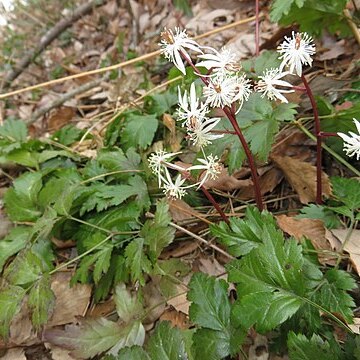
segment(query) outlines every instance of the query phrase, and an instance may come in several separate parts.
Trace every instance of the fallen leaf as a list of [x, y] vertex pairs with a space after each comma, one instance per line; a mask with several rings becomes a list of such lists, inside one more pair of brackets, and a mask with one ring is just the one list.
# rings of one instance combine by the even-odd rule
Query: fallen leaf
[[176, 131], [176, 122], [171, 115], [170, 115], [166, 113], [164, 114], [163, 115], [163, 122], [165, 126], [169, 131], [170, 132], [166, 134], [165, 139], [165, 143], [169, 143], [172, 152], [176, 152], [180, 150], [181, 148], [181, 141], [183, 137], [182, 135], [178, 136], [177, 132]]
[[159, 289], [158, 285], [156, 281], [152, 281], [147, 283], [143, 289], [144, 302], [145, 307], [147, 310], [147, 315], [143, 322], [144, 324], [148, 324], [153, 323], [158, 320], [165, 310], [165, 300]]
[[67, 349], [62, 348], [53, 344], [45, 342], [45, 347], [50, 350], [52, 360], [77, 360], [76, 358], [70, 355], [70, 351]]
[[70, 107], [67, 107], [63, 106], [53, 111], [49, 117], [47, 121], [49, 131], [55, 131], [59, 129], [70, 122], [74, 116], [76, 112], [74, 108]]
[[91, 286], [87, 284], [76, 284], [70, 287], [70, 281], [72, 274], [68, 272], [58, 272], [53, 275], [51, 287], [56, 297], [56, 301], [53, 315], [46, 326], [51, 327], [75, 322], [77, 316], [84, 316], [89, 305], [91, 293]]
[[169, 210], [172, 217], [173, 221], [177, 222], [192, 218], [194, 217], [202, 219], [202, 214], [195, 210], [189, 205], [184, 201], [180, 199], [168, 199], [167, 201], [169, 206]]
[[[360, 275], [360, 230], [356, 229], [354, 229], [350, 237], [346, 243], [344, 247], [344, 250], [349, 253], [350, 258], [351, 262], [353, 265], [358, 274]], [[348, 233], [348, 229], [333, 229], [331, 231], [342, 244], [344, 244], [346, 238]]]
[[[272, 159], [276, 166], [282, 170], [289, 183], [297, 193], [299, 196], [300, 203], [306, 204], [316, 201], [316, 167], [306, 162], [287, 156], [283, 157], [277, 156], [272, 156]], [[322, 180], [323, 196], [328, 197], [331, 195], [331, 188], [329, 179], [326, 173], [322, 172]]]
[[315, 249], [320, 251], [318, 254], [319, 261], [323, 264], [330, 264], [335, 265], [335, 260], [333, 255], [324, 253], [323, 251], [327, 251], [331, 252], [334, 250], [331, 246], [329, 242], [326, 237], [326, 230], [324, 224], [321, 220], [313, 219], [297, 219], [284, 215], [276, 216], [277, 222], [279, 226], [283, 231], [292, 236], [296, 239], [299, 240], [304, 237], [310, 239]]
[[7, 350], [7, 351], [5, 355], [0, 358], [3, 360], [27, 360], [27, 357], [25, 356], [24, 349], [22, 348], [14, 348]]
[[355, 334], [360, 335], [360, 318], [353, 318], [353, 324], [348, 324], [349, 327]]
[[251, 360], [265, 360], [269, 359], [268, 341], [267, 337], [259, 334], [256, 334], [255, 338], [253, 339], [253, 343], [249, 348], [248, 359]]
[[227, 275], [226, 272], [225, 267], [218, 262], [215, 258], [204, 257], [200, 257], [199, 262], [199, 270], [204, 273], [221, 278], [227, 279]]
[[172, 325], [172, 326], [177, 327], [181, 329], [188, 329], [190, 325], [190, 324], [187, 317], [184, 313], [177, 311], [173, 309], [168, 309], [161, 315], [160, 320], [163, 321], [170, 321]]
[[189, 311], [190, 303], [187, 298], [187, 294], [188, 290], [186, 290], [184, 285], [188, 285], [189, 282], [192, 275], [191, 273], [190, 273], [182, 279], [182, 284], [178, 284], [174, 285], [175, 293], [178, 294], [174, 296], [167, 300], [167, 304], [172, 306], [174, 309], [187, 315], [189, 314]]

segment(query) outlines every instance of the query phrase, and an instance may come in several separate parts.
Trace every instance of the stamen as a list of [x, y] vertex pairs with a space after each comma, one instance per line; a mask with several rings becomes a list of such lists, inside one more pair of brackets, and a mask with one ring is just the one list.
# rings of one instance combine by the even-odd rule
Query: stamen
[[165, 28], [163, 32], [162, 31], [160, 35], [161, 37], [166, 43], [170, 44], [174, 44], [175, 42], [174, 38], [172, 34], [169, 30]]

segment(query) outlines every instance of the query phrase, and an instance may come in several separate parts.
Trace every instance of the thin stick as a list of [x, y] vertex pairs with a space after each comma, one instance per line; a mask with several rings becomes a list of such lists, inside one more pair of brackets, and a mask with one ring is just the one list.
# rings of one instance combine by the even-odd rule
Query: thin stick
[[170, 226], [171, 226], [177, 229], [199, 241], [209, 247], [220, 253], [230, 259], [236, 259], [231, 255], [229, 254], [225, 251], [217, 246], [210, 243], [201, 237], [194, 233], [172, 222], [170, 222]]
[[322, 140], [320, 122], [317, 105], [313, 93], [303, 73], [301, 78], [306, 89], [306, 92], [309, 98], [313, 111], [314, 118], [315, 122], [315, 127], [317, 158], [316, 164], [317, 172], [316, 170], [317, 178], [316, 204], [322, 204]]
[[255, 0], [255, 39], [255, 44], [256, 46], [255, 53], [257, 57], [259, 55], [260, 43], [260, 34], [259, 27], [260, 23], [259, 18], [259, 0]]
[[[16, 90], [6, 93], [0, 95], [0, 99], [2, 99], [25, 92], [49, 86], [55, 84], [64, 82], [68, 80], [74, 79], [97, 74], [125, 67], [160, 55], [161, 51], [157, 49], [157, 51], [152, 52], [127, 61], [106, 67], [101, 68], [79, 73], [45, 82], [27, 87]], [[224, 26], [194, 37], [195, 40], [197, 40], [231, 28], [235, 27], [239, 25], [248, 23], [255, 20], [254, 16]]]

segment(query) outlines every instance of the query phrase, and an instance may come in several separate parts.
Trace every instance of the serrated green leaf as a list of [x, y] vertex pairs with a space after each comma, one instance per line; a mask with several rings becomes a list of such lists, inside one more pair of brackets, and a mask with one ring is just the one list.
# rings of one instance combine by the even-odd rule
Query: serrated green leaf
[[5, 157], [9, 161], [14, 162], [23, 166], [38, 168], [39, 164], [33, 152], [23, 149], [16, 149], [12, 151]]
[[38, 329], [47, 322], [51, 315], [53, 311], [55, 304], [55, 296], [50, 286], [51, 286], [50, 278], [48, 275], [44, 275], [40, 280], [36, 282], [29, 292], [28, 304], [31, 314], [32, 323], [35, 328]]
[[22, 302], [26, 292], [22, 287], [10, 285], [0, 290], [0, 337], [7, 339], [9, 335], [9, 330], [11, 322], [13, 318], [20, 310]]
[[[152, 360], [149, 356], [141, 347], [137, 346], [133, 346], [129, 348], [129, 347], [121, 349], [117, 356], [113, 358], [109, 358], [108, 360], [114, 359], [115, 360]], [[103, 360], [107, 360], [106, 356]]]
[[271, 5], [270, 18], [272, 22], [278, 22], [284, 15], [288, 15], [292, 5], [296, 4], [298, 8], [301, 8], [304, 4], [305, 0], [274, 0]]
[[110, 266], [110, 262], [111, 256], [113, 249], [113, 245], [111, 244], [104, 244], [102, 249], [96, 252], [96, 257], [97, 257], [94, 268], [93, 272], [93, 276], [95, 284], [97, 284], [100, 280], [101, 276], [107, 272]]
[[35, 223], [31, 232], [32, 235], [36, 235], [38, 237], [45, 238], [49, 235], [58, 219], [56, 211], [52, 208], [47, 208], [41, 217]]
[[38, 194], [42, 186], [42, 174], [38, 172], [32, 173], [28, 172], [23, 174], [14, 181], [13, 188], [10, 188], [5, 194], [4, 199], [6, 210], [11, 220], [16, 221], [35, 221], [41, 214], [37, 206], [37, 200]]
[[223, 280], [218, 280], [214, 277], [210, 277], [202, 273], [195, 273], [192, 277], [189, 286], [190, 289], [187, 296], [190, 301], [192, 302], [190, 306], [189, 315], [192, 322], [200, 326], [215, 330], [224, 331], [228, 328], [230, 320], [230, 304], [227, 294], [228, 284]]
[[287, 344], [289, 349], [289, 355], [291, 360], [311, 360], [315, 359], [319, 360], [340, 359], [336, 353], [340, 350], [332, 348], [328, 342], [321, 339], [321, 337], [315, 334], [309, 340], [305, 335], [301, 334], [296, 334], [293, 332], [289, 332]]
[[123, 347], [135, 345], [142, 345], [144, 340], [145, 330], [140, 322], [135, 322], [127, 326], [123, 326], [118, 323], [113, 322], [103, 318], [85, 320], [81, 327], [73, 325], [68, 326], [64, 330], [49, 330], [45, 331], [44, 338], [48, 341], [56, 345], [72, 349], [72, 354], [77, 357], [84, 358], [88, 358], [93, 357], [106, 351], [110, 354], [115, 355]]
[[5, 121], [1, 127], [0, 125], [0, 137], [4, 138], [12, 142], [22, 142], [26, 141], [27, 133], [27, 128], [25, 122], [24, 122], [20, 120], [14, 120], [10, 119], [6, 121]]
[[187, 360], [188, 358], [185, 349], [185, 344], [180, 331], [178, 328], [172, 328], [168, 322], [160, 322], [156, 328], [155, 333], [151, 336], [147, 345], [147, 349], [150, 356], [151, 360]]
[[126, 247], [125, 252], [126, 264], [130, 270], [131, 274], [132, 281], [139, 281], [141, 285], [144, 285], [145, 280], [142, 272], [149, 273], [151, 269], [151, 263], [145, 254], [143, 249], [144, 245], [144, 238], [138, 238], [131, 241], [129, 245]]
[[171, 108], [178, 103], [178, 97], [176, 93], [172, 91], [167, 91], [160, 94], [154, 94], [147, 97], [146, 98], [146, 104], [145, 102], [146, 110], [149, 112], [156, 115], [161, 116], [165, 113], [170, 112]]
[[353, 313], [352, 308], [355, 307], [354, 299], [346, 292], [355, 288], [356, 288], [356, 283], [349, 273], [341, 270], [331, 269], [325, 273], [324, 278], [318, 290], [314, 295], [315, 301], [328, 310], [332, 312], [341, 314], [345, 318], [348, 323], [352, 323]]
[[329, 209], [323, 206], [314, 204], [310, 204], [300, 209], [300, 214], [295, 217], [301, 219], [301, 218], [318, 219], [323, 221], [326, 228], [330, 229], [339, 228], [341, 225], [341, 223], [336, 215]]
[[234, 217], [230, 219], [230, 223], [229, 225], [224, 222], [220, 222], [219, 224], [211, 224], [210, 229], [212, 234], [218, 237], [220, 243], [226, 246], [230, 254], [237, 257], [248, 253], [262, 243], [262, 233], [267, 226], [275, 226], [275, 221], [272, 215], [265, 211], [261, 213], [255, 207], [248, 207], [246, 210], [246, 221]]
[[158, 126], [158, 121], [155, 115], [141, 115], [130, 113], [125, 120], [123, 131], [121, 139], [122, 144], [127, 148], [134, 147], [139, 147], [143, 149], [147, 148], [151, 143], [153, 139]]
[[131, 294], [129, 290], [127, 290], [125, 284], [121, 283], [116, 286], [114, 296], [114, 300], [116, 307], [117, 312], [121, 320], [127, 323], [136, 318], [140, 316], [143, 311], [143, 307], [139, 300], [138, 296], [135, 294]]
[[353, 212], [360, 209], [360, 181], [356, 179], [351, 179], [340, 177], [332, 177], [331, 180], [334, 195], [339, 199], [339, 201], [343, 203], [349, 208], [350, 212]]
[[14, 255], [25, 247], [29, 238], [30, 230], [28, 227], [20, 226], [10, 230], [10, 233], [4, 238], [0, 240], [0, 273], [1, 273], [4, 265], [7, 260], [13, 255]]
[[52, 139], [66, 146], [72, 145], [75, 141], [79, 140], [84, 133], [84, 130], [82, 130], [73, 125], [69, 124], [63, 127], [52, 135]]
[[10, 284], [15, 285], [27, 285], [31, 284], [36, 281], [42, 276], [44, 268], [41, 260], [32, 250], [24, 249], [19, 253], [9, 266], [5, 269], [4, 273], [4, 277]]

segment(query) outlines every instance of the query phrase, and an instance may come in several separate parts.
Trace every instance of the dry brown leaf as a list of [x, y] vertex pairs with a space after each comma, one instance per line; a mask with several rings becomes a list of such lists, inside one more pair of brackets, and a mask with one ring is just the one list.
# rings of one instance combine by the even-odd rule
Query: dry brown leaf
[[169, 210], [173, 220], [176, 222], [181, 221], [195, 217], [201, 218], [202, 214], [193, 209], [193, 208], [184, 201], [180, 199], [168, 199], [167, 201], [169, 206]]
[[[300, 202], [307, 205], [310, 202], [315, 202], [316, 198], [316, 167], [306, 162], [287, 156], [283, 157], [277, 156], [273, 156], [272, 159], [276, 166], [282, 170], [289, 183], [298, 194]], [[329, 179], [326, 173], [322, 172], [322, 176], [323, 196], [328, 197], [331, 195], [331, 188]]]
[[[334, 250], [331, 246], [325, 235], [326, 235], [326, 230], [322, 221], [314, 219], [297, 219], [284, 215], [276, 216], [277, 222], [280, 228], [285, 232], [290, 235], [299, 240], [303, 237], [310, 239], [315, 249], [318, 250], [332, 251]], [[318, 254], [319, 261], [323, 264], [334, 264], [335, 261], [334, 256], [322, 253]]]
[[76, 110], [75, 109], [71, 107], [67, 107], [63, 106], [55, 110], [49, 117], [47, 121], [49, 131], [55, 131], [59, 129], [70, 122], [74, 116], [76, 112]]
[[267, 337], [259, 334], [256, 334], [255, 339], [254, 337], [253, 343], [249, 348], [248, 359], [251, 360], [268, 360], [269, 356], [268, 347], [268, 341]]
[[[355, 269], [360, 276], [360, 230], [356, 229], [354, 229], [350, 237], [346, 243], [344, 247], [344, 250], [349, 253], [350, 259]], [[342, 244], [344, 243], [347, 235], [348, 231], [347, 229], [333, 229], [331, 231]]]
[[3, 360], [27, 360], [27, 357], [25, 356], [24, 349], [22, 348], [14, 348], [7, 350], [7, 351], [5, 355], [0, 358]]
[[191, 253], [196, 250], [199, 246], [198, 242], [193, 240], [188, 240], [190, 241], [185, 241], [179, 242], [169, 247], [161, 254], [161, 258], [163, 259], [167, 259], [172, 257], [174, 258], [183, 257], [183, 256]]
[[77, 360], [76, 358], [70, 355], [70, 351], [67, 349], [65, 349], [50, 343], [44, 343], [45, 347], [51, 351], [51, 356], [52, 360]]
[[184, 313], [176, 311], [177, 310], [172, 309], [168, 309], [161, 315], [160, 320], [163, 321], [170, 321], [173, 327], [177, 327], [181, 329], [188, 329], [190, 325], [187, 317]]
[[145, 302], [145, 306], [147, 310], [147, 315], [143, 322], [147, 324], [153, 323], [158, 320], [165, 310], [165, 301], [164, 297], [161, 293], [157, 281], [152, 281], [147, 283], [143, 289], [143, 294]]
[[355, 334], [360, 335], [360, 318], [353, 318], [353, 324], [348, 324], [349, 327]]
[[56, 302], [53, 315], [46, 326], [49, 327], [71, 323], [75, 322], [77, 316], [84, 316], [89, 305], [91, 293], [91, 286], [87, 284], [76, 284], [70, 288], [70, 281], [72, 274], [68, 272], [58, 272], [53, 275], [51, 287], [56, 297]]
[[176, 152], [180, 150], [181, 146], [181, 141], [183, 137], [180, 133], [178, 137], [178, 135], [176, 131], [176, 123], [172, 116], [167, 113], [163, 114], [163, 122], [165, 126], [169, 131], [168, 135], [167, 135], [165, 141], [169, 144], [172, 151], [172, 152]]
[[227, 277], [225, 267], [218, 262], [215, 258], [204, 257], [200, 257], [199, 262], [200, 262], [199, 266], [199, 270], [204, 273], [221, 278], [222, 278], [226, 279]]
[[171, 298], [167, 300], [167, 304], [172, 306], [174, 309], [187, 315], [189, 314], [189, 310], [190, 304], [188, 300], [187, 299], [187, 293], [188, 289], [184, 287], [190, 282], [190, 280], [192, 275], [191, 273], [187, 275], [182, 279], [182, 284], [178, 284], [173, 287], [177, 290], [174, 292], [178, 295]]

